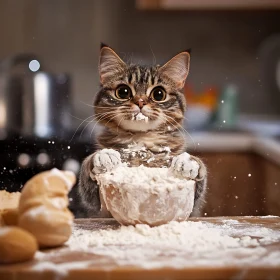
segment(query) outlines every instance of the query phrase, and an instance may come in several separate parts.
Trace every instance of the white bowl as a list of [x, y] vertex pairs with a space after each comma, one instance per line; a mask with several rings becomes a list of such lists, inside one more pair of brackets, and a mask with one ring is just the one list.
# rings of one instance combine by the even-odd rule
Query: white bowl
[[194, 193], [195, 181], [177, 178], [172, 175], [167, 168], [150, 168], [142, 166], [138, 167], [129, 167], [121, 166], [110, 172], [100, 175], [97, 177], [102, 197], [108, 210], [117, 221], [123, 225], [147, 224], [151, 226], [155, 226], [167, 223], [171, 221], [183, 221], [187, 219], [192, 212], [194, 201]]
[[206, 106], [202, 105], [190, 105], [187, 109], [185, 114], [186, 120], [184, 124], [187, 130], [200, 129], [208, 125], [211, 119], [212, 112], [211, 109]]

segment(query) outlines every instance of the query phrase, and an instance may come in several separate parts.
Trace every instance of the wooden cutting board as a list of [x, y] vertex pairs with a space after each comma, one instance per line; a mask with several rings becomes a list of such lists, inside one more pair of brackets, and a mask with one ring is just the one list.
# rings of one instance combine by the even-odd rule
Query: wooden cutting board
[[[19, 264], [7, 265], [0, 265], [0, 280], [6, 280], [61, 279], [65, 279], [69, 280], [74, 279], [82, 280], [93, 279], [116, 279], [120, 280], [137, 279], [141, 280], [158, 279], [243, 279], [280, 279], [280, 266], [275, 265], [275, 261], [271, 263], [267, 262], [259, 266], [254, 265], [254, 263], [242, 263], [242, 256], [235, 255], [230, 257], [237, 259], [232, 265], [200, 266], [190, 266], [183, 268], [174, 268], [166, 266], [146, 269], [140, 266], [119, 265], [111, 258], [105, 255], [102, 256], [80, 250], [70, 250], [66, 245], [64, 247], [38, 252], [35, 259], [29, 262]], [[266, 255], [280, 256], [280, 218], [278, 217], [218, 217], [214, 218], [193, 218], [189, 221], [201, 221], [216, 225], [222, 224], [226, 221], [234, 221], [229, 225], [236, 230], [235, 237], [241, 236], [257, 228], [261, 228], [271, 230], [279, 234], [279, 240], [269, 241], [261, 247], [266, 248]], [[99, 229], [118, 228], [119, 224], [114, 219], [77, 219], [74, 227], [94, 231]], [[188, 257], [185, 262], [190, 262], [192, 257]], [[240, 264], [237, 262], [240, 258]]]

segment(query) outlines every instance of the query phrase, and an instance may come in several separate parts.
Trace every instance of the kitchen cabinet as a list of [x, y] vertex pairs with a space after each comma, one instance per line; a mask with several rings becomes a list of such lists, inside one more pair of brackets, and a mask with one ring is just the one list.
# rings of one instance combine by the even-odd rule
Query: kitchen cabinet
[[208, 168], [208, 189], [205, 206], [202, 210], [202, 215], [209, 216], [266, 215], [280, 215], [280, 204], [279, 200], [280, 194], [280, 165], [267, 159], [261, 155], [251, 152], [212, 152], [207, 152], [193, 153], [203, 159]]
[[136, 5], [138, 9], [145, 10], [203, 10], [201, 9], [210, 10], [232, 10], [239, 9], [237, 10], [248, 9], [256, 10], [259, 9], [280, 9], [280, 1], [278, 0], [227, 0], [228, 1], [220, 0], [160, 0], [136, 0]]

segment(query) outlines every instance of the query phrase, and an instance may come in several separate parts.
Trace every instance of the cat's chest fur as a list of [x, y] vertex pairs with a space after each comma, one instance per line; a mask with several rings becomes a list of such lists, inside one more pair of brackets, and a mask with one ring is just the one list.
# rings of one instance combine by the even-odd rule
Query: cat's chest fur
[[184, 139], [177, 133], [162, 133], [155, 131], [146, 132], [140, 133], [130, 133], [126, 132], [113, 134], [112, 132], [106, 131], [98, 138], [100, 145], [104, 148], [111, 148], [119, 151], [121, 155], [123, 161], [126, 162], [131, 166], [138, 166], [142, 164], [146, 166], [153, 167], [158, 167], [169, 166], [172, 160], [173, 156], [177, 155], [183, 152], [185, 145]]
[[141, 142], [135, 142], [131, 144], [130, 144], [125, 148], [121, 148], [119, 151], [121, 155], [122, 161], [128, 163], [129, 166], [138, 166], [142, 164], [146, 166], [153, 167], [158, 167], [169, 166], [172, 158], [171, 151], [169, 147], [168, 146], [162, 147], [157, 147], [156, 150], [153, 150], [148, 147]]

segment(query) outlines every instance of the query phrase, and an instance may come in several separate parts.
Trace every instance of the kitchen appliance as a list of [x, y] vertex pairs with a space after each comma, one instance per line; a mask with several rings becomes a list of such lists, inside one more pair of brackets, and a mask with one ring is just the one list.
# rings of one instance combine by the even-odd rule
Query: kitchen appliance
[[32, 61], [36, 61], [40, 65], [39, 60], [36, 55], [30, 54], [22, 54], [3, 60], [0, 64], [0, 139], [5, 139], [9, 134], [14, 135], [48, 137], [62, 137], [71, 131], [71, 105], [70, 82], [70, 76], [66, 74], [53, 74], [48, 72], [36, 70], [30, 66]]
[[[62, 139], [58, 137], [51, 137], [47, 139], [38, 137], [30, 137], [14, 136], [0, 141], [0, 190], [6, 190], [10, 192], [20, 191], [25, 183], [33, 176], [40, 172], [54, 168], [73, 171], [76, 175], [78, 180], [79, 171], [81, 164], [85, 157], [94, 152], [95, 146], [94, 141], [83, 140], [79, 138], [80, 132], [75, 135], [70, 144], [70, 138]], [[73, 188], [69, 195], [70, 199], [70, 208], [77, 217], [83, 216], [85, 210], [83, 206], [81, 205], [79, 196], [77, 192], [77, 183]]]
[[[40, 137], [61, 136], [68, 134], [71, 129], [71, 119], [70, 111], [71, 113], [70, 86], [70, 77], [65, 74], [56, 75], [44, 72], [39, 72], [30, 76], [26, 76], [22, 79], [21, 88], [23, 96], [22, 122], [21, 134], [25, 136], [30, 136], [35, 135]], [[14, 94], [12, 90], [10, 94]]]
[[[26, 181], [36, 174], [40, 172], [54, 168], [65, 170], [71, 170], [78, 176], [81, 163], [86, 156], [93, 152], [94, 146], [93, 140], [85, 137], [81, 138], [81, 131], [73, 132], [71, 125], [71, 109], [70, 76], [66, 74], [56, 74], [41, 70], [45, 67], [41, 67], [39, 72], [40, 60], [36, 55], [30, 54], [20, 54], [4, 60], [0, 62], [0, 179], [0, 190], [4, 189], [10, 192], [20, 191]], [[70, 208], [75, 214], [78, 217], [83, 215], [84, 208], [80, 205], [80, 201], [77, 192], [77, 185], [75, 185], [70, 194]], [[37, 68], [31, 65], [32, 61], [37, 61]]]
[[[20, 132], [22, 125], [22, 96], [20, 88], [20, 80], [16, 77], [11, 77], [6, 74], [0, 73], [0, 139], [4, 139], [9, 135], [7, 134], [13, 135]], [[10, 92], [14, 92], [11, 96]]]
[[267, 38], [261, 43], [259, 53], [260, 54], [261, 66], [262, 82], [263, 80], [264, 88], [266, 93], [270, 99], [271, 108], [279, 117], [280, 111], [280, 34], [274, 34]]

